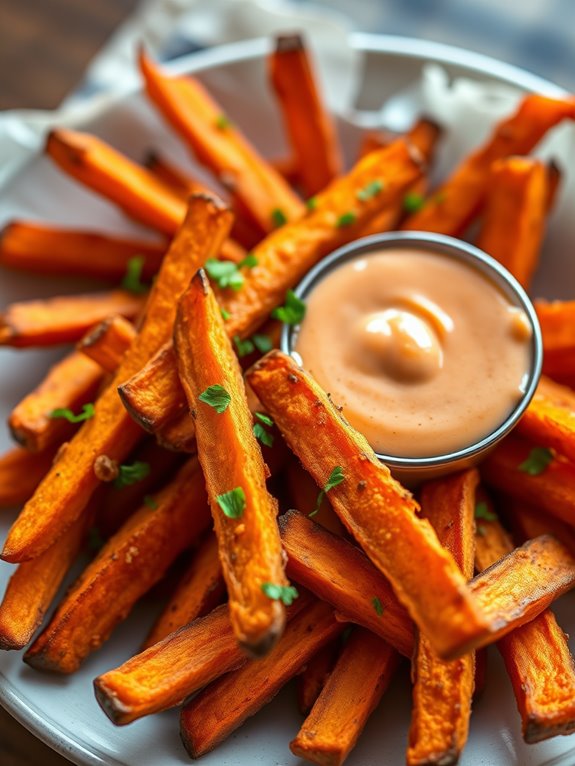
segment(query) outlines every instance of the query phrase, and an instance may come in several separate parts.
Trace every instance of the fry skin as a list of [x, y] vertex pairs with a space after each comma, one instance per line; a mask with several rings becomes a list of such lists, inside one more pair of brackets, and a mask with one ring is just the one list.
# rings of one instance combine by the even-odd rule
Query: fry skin
[[341, 766], [356, 743], [370, 715], [376, 707], [387, 688], [399, 663], [399, 656], [386, 642], [363, 628], [355, 628], [346, 643], [336, 664], [311, 711], [294, 739], [290, 744], [290, 749], [294, 755], [322, 766]]
[[556, 450], [575, 463], [575, 392], [570, 388], [559, 384], [546, 377], [542, 376], [532, 401], [520, 421], [517, 428], [519, 434], [535, 443], [543, 444]]
[[144, 304], [143, 298], [121, 290], [107, 292], [50, 298], [43, 300], [28, 301], [10, 304], [0, 315], [0, 344], [17, 348], [42, 347], [78, 341], [95, 324], [100, 322], [110, 315], [119, 314], [128, 319], [134, 319], [140, 312]]
[[72, 230], [41, 223], [16, 220], [11, 222], [0, 232], [0, 265], [32, 273], [69, 276], [83, 276], [120, 282], [125, 275], [130, 260], [136, 256], [143, 259], [141, 276], [148, 281], [159, 270], [163, 256], [168, 246], [167, 242], [153, 242], [123, 238], [97, 232]]
[[120, 365], [125, 354], [136, 336], [137, 332], [132, 324], [117, 314], [107, 318], [91, 329], [81, 340], [77, 346], [78, 351], [98, 364], [100, 368], [106, 372], [115, 372]]
[[542, 332], [544, 352], [543, 363], [543, 372], [550, 377], [559, 382], [573, 387], [575, 383], [575, 301], [547, 301], [539, 299], [534, 302]]
[[141, 436], [141, 431], [125, 410], [117, 394], [117, 386], [142, 367], [165, 342], [172, 331], [176, 308], [175, 300], [184, 290], [193, 274], [206, 258], [216, 254], [230, 226], [230, 213], [214, 198], [192, 197], [187, 218], [165, 257], [159, 274], [152, 288], [138, 335], [109, 385], [97, 400], [93, 417], [85, 423], [66, 447], [57, 467], [49, 472], [10, 530], [1, 556], [6, 560], [16, 562], [33, 558], [48, 548], [82, 512], [99, 483], [93, 469], [95, 460], [102, 454], [121, 463]]
[[15, 508], [27, 502], [52, 465], [57, 451], [54, 447], [40, 453], [33, 453], [26, 449], [20, 447], [16, 447], [0, 456], [0, 509]]
[[136, 601], [160, 579], [177, 556], [206, 530], [210, 523], [202, 475], [196, 460], [192, 459], [154, 499], [157, 507], [153, 508], [145, 505], [109, 540], [62, 601], [47, 627], [39, 636], [25, 655], [25, 662], [38, 669], [62, 673], [74, 673], [86, 657], [105, 642], [116, 625], [127, 616]]
[[288, 445], [295, 453], [321, 488], [336, 465], [342, 468], [344, 480], [329, 491], [329, 500], [340, 519], [374, 563], [389, 579], [399, 600], [403, 603], [416, 623], [428, 636], [439, 656], [448, 658], [466, 651], [490, 631], [465, 586], [466, 581], [451, 555], [440, 544], [429, 522], [418, 517], [418, 505], [407, 491], [391, 477], [388, 469], [379, 462], [366, 440], [346, 423], [332, 402], [308, 374], [289, 357], [273, 350], [247, 372], [246, 378], [278, 427]]
[[307, 716], [310, 712], [332, 671], [341, 650], [341, 642], [339, 638], [320, 649], [309, 661], [297, 677], [297, 693], [298, 707], [303, 716]]
[[[277, 503], [266, 489], [266, 473], [261, 451], [255, 438], [240, 367], [224, 327], [224, 321], [205, 274], [200, 270], [180, 300], [174, 332], [179, 374], [195, 424], [199, 458], [204, 474], [218, 542], [220, 558], [229, 596], [230, 619], [240, 643], [255, 654], [265, 654], [280, 636], [285, 622], [285, 612], [281, 601], [270, 599], [263, 590], [265, 584], [288, 586], [283, 569], [280, 538], [276, 520]], [[225, 411], [220, 412], [199, 398], [213, 385], [223, 386], [230, 399]], [[220, 499], [225, 493], [237, 491], [243, 494], [243, 506], [239, 515], [229, 516], [220, 503]]]

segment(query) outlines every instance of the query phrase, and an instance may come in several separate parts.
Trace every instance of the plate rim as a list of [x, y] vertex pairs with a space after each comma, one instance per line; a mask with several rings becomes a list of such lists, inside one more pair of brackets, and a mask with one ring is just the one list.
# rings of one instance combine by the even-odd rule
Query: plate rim
[[[400, 58], [427, 61], [440, 64], [456, 66], [469, 70], [472, 75], [489, 76], [522, 90], [559, 98], [568, 94], [567, 90], [556, 84], [527, 70], [480, 53], [470, 51], [451, 45], [412, 37], [355, 32], [349, 35], [350, 45], [360, 52], [391, 55]], [[99, 753], [95, 747], [86, 743], [60, 728], [49, 718], [43, 717], [27, 696], [23, 696], [0, 670], [0, 705], [24, 727], [45, 744], [61, 755], [79, 766], [132, 766], [110, 754]], [[185, 55], [167, 63], [166, 68], [174, 74], [193, 73], [204, 71], [213, 67], [243, 62], [263, 57], [272, 49], [271, 38], [264, 37], [225, 44]], [[106, 111], [113, 110], [117, 102], [128, 94], [125, 90], [118, 98], [110, 101]], [[143, 89], [140, 83], [129, 89], [129, 93], [137, 93]]]

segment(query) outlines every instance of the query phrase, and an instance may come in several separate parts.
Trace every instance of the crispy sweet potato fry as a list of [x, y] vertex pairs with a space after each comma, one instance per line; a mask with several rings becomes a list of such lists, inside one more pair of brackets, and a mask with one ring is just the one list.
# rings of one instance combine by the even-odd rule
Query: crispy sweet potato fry
[[548, 466], [536, 475], [532, 475], [522, 468], [536, 445], [512, 435], [499, 444], [481, 465], [481, 475], [487, 483], [511, 496], [536, 505], [542, 510], [571, 524], [575, 524], [575, 467], [571, 462], [555, 457]]
[[575, 301], [552, 301], [536, 300], [534, 303], [542, 331], [544, 352], [543, 365], [543, 372], [554, 379], [572, 387], [575, 385]]
[[268, 59], [269, 78], [278, 100], [291, 150], [297, 162], [298, 172], [305, 193], [309, 196], [317, 194], [342, 172], [342, 156], [333, 119], [324, 106], [317, 84], [312, 61], [300, 34], [283, 34], [276, 37], [275, 49]]
[[[203, 617], [180, 629], [141, 653], [133, 657], [118, 668], [107, 672], [95, 680], [95, 691], [97, 700], [108, 717], [117, 725], [124, 725], [147, 715], [174, 707], [218, 677], [245, 664], [248, 658], [238, 643], [231, 625], [227, 605], [222, 605]], [[312, 601], [311, 595], [300, 591], [300, 596], [287, 610], [288, 619], [292, 619]]]
[[496, 161], [491, 169], [491, 178], [481, 227], [477, 240], [477, 245], [507, 268], [524, 287], [528, 288], [538, 264], [545, 227], [549, 192], [548, 173], [543, 161], [530, 157], [513, 156]]
[[77, 428], [65, 418], [52, 417], [51, 413], [59, 408], [68, 409], [76, 414], [81, 411], [82, 406], [93, 401], [103, 377], [102, 369], [96, 364], [76, 351], [68, 355], [49, 370], [44, 380], [15, 407], [9, 417], [8, 423], [13, 439], [30, 451], [38, 452], [52, 446], [62, 444]]
[[0, 509], [14, 508], [23, 504], [33, 495], [34, 491], [51, 467], [57, 450], [53, 447], [39, 453], [34, 453], [17, 446], [0, 456]]
[[137, 256], [143, 258], [142, 275], [147, 280], [158, 271], [168, 243], [121, 238], [114, 235], [88, 231], [69, 230], [47, 224], [17, 220], [9, 223], [0, 234], [0, 264], [12, 268], [42, 274], [86, 276], [118, 282], [124, 277], [130, 260]]
[[506, 521], [510, 524], [514, 537], [521, 541], [534, 538], [546, 534], [551, 534], [564, 543], [575, 556], [575, 528], [571, 525], [554, 516], [543, 511], [539, 506], [507, 496], [502, 503]]
[[195, 425], [189, 414], [185, 412], [168, 423], [159, 430], [156, 431], [156, 438], [159, 445], [166, 449], [176, 452], [185, 452], [191, 454], [197, 454], [197, 445], [195, 435]]
[[[414, 627], [405, 609], [399, 602], [387, 580], [357, 547], [324, 529], [298, 512], [291, 510], [279, 518], [283, 546], [288, 558], [286, 568], [289, 576], [306, 587], [321, 599], [331, 603], [345, 618], [362, 625], [383, 638], [408, 658], [413, 654]], [[375, 609], [375, 604], [381, 607], [382, 615]], [[340, 565], [342, 561], [346, 562], [344, 567]]]
[[218, 553], [217, 540], [213, 534], [208, 535], [194, 554], [190, 565], [185, 572], [172, 596], [157, 619], [142, 648], [148, 648], [178, 629], [211, 611], [221, 602], [225, 589]]
[[540, 380], [534, 396], [524, 415], [518, 425], [518, 433], [536, 443], [545, 444], [575, 462], [575, 393], [572, 389], [561, 385], [543, 376]]
[[144, 298], [122, 290], [106, 292], [44, 299], [10, 304], [0, 315], [0, 344], [20, 348], [35, 346], [47, 346], [79, 341], [89, 328], [111, 315], [117, 314], [133, 320], [144, 306]]
[[[265, 654], [281, 634], [286, 620], [282, 602], [269, 598], [264, 591], [264, 584], [288, 586], [283, 569], [280, 539], [276, 521], [277, 503], [268, 492], [265, 485], [266, 473], [261, 451], [252, 430], [252, 418], [248, 405], [240, 367], [224, 326], [224, 320], [204, 272], [200, 270], [180, 300], [174, 332], [174, 341], [177, 352], [179, 373], [196, 426], [199, 459], [204, 473], [219, 548], [220, 558], [229, 596], [230, 619], [240, 643], [256, 654]], [[230, 399], [223, 412], [200, 399], [201, 395], [213, 385], [222, 386]], [[233, 512], [224, 506], [222, 499], [228, 492], [239, 496], [240, 510]]]
[[[414, 680], [412, 713], [407, 754], [407, 766], [446, 766], [457, 763], [467, 740], [475, 675], [475, 659], [473, 651], [449, 663], [438, 658], [425, 634], [421, 633], [418, 640], [412, 670]], [[478, 473], [472, 469], [424, 484], [421, 495], [422, 510], [436, 530], [440, 541], [452, 554], [466, 579], [472, 578], [474, 567], [474, 525], [475, 493], [478, 481]]]
[[402, 228], [413, 230], [440, 232], [456, 236], [462, 234], [482, 206], [489, 187], [491, 167], [496, 160], [507, 156], [528, 154], [531, 150], [550, 129], [563, 120], [575, 118], [575, 99], [558, 100], [535, 94], [527, 94], [516, 112], [499, 123], [486, 143], [464, 159], [451, 175], [429, 198], [423, 208], [409, 217]]
[[[284, 226], [264, 239], [252, 250], [259, 263], [247, 273], [241, 291], [215, 291], [222, 306], [231, 315], [226, 322], [226, 331], [231, 338], [249, 336], [260, 326], [272, 309], [283, 302], [287, 290], [295, 285], [314, 264], [330, 251], [359, 235], [369, 220], [381, 211], [394, 206], [405, 190], [421, 176], [421, 163], [402, 139], [387, 147], [366, 157], [346, 176], [333, 182], [328, 189], [317, 197], [316, 207], [304, 219]], [[120, 393], [126, 406], [137, 422], [151, 430], [175, 416], [184, 407], [184, 399], [177, 383], [176, 362], [171, 348], [166, 348], [151, 361], [150, 366], [121, 387]], [[381, 182], [382, 189], [364, 201], [358, 200], [357, 194], [375, 182]], [[353, 223], [342, 225], [341, 220], [347, 212], [355, 216]]]
[[73, 673], [91, 651], [96, 650], [109, 636], [116, 625], [125, 618], [137, 600], [161, 578], [178, 555], [205, 531], [211, 521], [207, 508], [203, 477], [196, 459], [192, 459], [154, 499], [157, 507], [144, 506], [109, 540], [63, 600], [49, 624], [25, 655], [25, 661], [35, 668], [63, 673]]
[[181, 735], [186, 749], [192, 757], [196, 758], [212, 749], [274, 697], [282, 686], [290, 680], [315, 652], [341, 632], [345, 626], [336, 620], [331, 606], [317, 601], [302, 611], [288, 623], [284, 635], [266, 657], [248, 662], [245, 666], [214, 682], [184, 707], [181, 716]]
[[200, 161], [210, 167], [221, 181], [232, 191], [232, 195], [240, 199], [253, 220], [265, 232], [271, 231], [276, 225], [277, 211], [287, 220], [298, 219], [305, 211], [303, 204], [279, 174], [259, 156], [257, 152], [223, 114], [222, 110], [197, 80], [191, 76], [169, 77], [140, 49], [139, 61], [148, 96], [166, 119], [194, 152]]
[[77, 346], [78, 351], [95, 362], [106, 372], [115, 372], [121, 363], [124, 356], [136, 336], [137, 332], [132, 323], [117, 315], [109, 317], [91, 329], [81, 340]]
[[309, 714], [333, 669], [341, 650], [341, 642], [339, 638], [325, 645], [310, 659], [297, 678], [297, 697], [299, 710], [305, 717]]
[[[575, 730], [575, 665], [567, 643], [567, 639], [550, 610], [546, 610], [532, 621], [518, 628], [502, 638], [497, 645], [511, 680], [522, 722], [523, 738], [530, 744], [561, 734], [568, 734]], [[478, 568], [486, 568], [500, 559], [502, 552], [508, 553], [513, 550], [513, 544], [497, 520], [482, 520], [482, 533], [476, 535], [476, 557]]]
[[170, 247], [150, 294], [141, 328], [112, 381], [96, 402], [94, 417], [87, 421], [67, 446], [57, 468], [50, 471], [9, 532], [2, 555], [8, 561], [20, 561], [33, 558], [48, 548], [82, 512], [99, 483], [93, 469], [94, 462], [101, 454], [121, 462], [141, 436], [141, 431], [126, 412], [117, 394], [117, 386], [139, 369], [165, 342], [172, 331], [176, 308], [175, 301], [203, 261], [217, 253], [230, 225], [230, 213], [214, 198], [192, 196], [186, 221]]
[[340, 467], [344, 480], [329, 491], [329, 498], [338, 516], [375, 564], [389, 579], [396, 593], [422, 631], [426, 633], [440, 657], [449, 658], [470, 649], [489, 632], [489, 626], [465, 587], [465, 579], [451, 555], [441, 546], [429, 522], [418, 517], [418, 506], [409, 493], [391, 477], [388, 469], [379, 462], [365, 439], [348, 425], [328, 397], [304, 370], [284, 353], [272, 351], [246, 373], [248, 381], [278, 426], [286, 441], [319, 485], [323, 487], [334, 468]]
[[294, 755], [322, 766], [341, 766], [356, 743], [370, 715], [377, 705], [386, 690], [398, 664], [399, 656], [385, 641], [362, 628], [355, 628], [345, 645], [339, 658], [316, 702], [295, 738], [290, 744], [290, 749]]
[[0, 607], [0, 649], [21, 649], [28, 644], [42, 621], [70, 567], [74, 562], [80, 550], [91, 519], [90, 514], [81, 517], [46, 551], [34, 560], [20, 564], [10, 579]]

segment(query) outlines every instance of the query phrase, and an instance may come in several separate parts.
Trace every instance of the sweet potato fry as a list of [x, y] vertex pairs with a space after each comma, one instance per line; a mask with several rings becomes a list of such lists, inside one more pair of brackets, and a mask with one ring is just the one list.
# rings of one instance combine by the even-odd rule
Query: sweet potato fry
[[404, 229], [438, 232], [455, 236], [462, 234], [482, 206], [490, 184], [491, 165], [497, 160], [512, 155], [523, 155], [528, 153], [550, 129], [563, 120], [575, 118], [575, 99], [554, 99], [535, 94], [527, 94], [516, 112], [499, 123], [486, 143], [464, 159], [449, 178], [435, 190], [421, 210], [411, 215], [403, 225]]
[[156, 507], [143, 506], [105, 545], [63, 600], [49, 624], [25, 654], [25, 661], [35, 668], [63, 673], [71, 673], [78, 669], [83, 660], [105, 642], [116, 625], [125, 618], [137, 600], [161, 578], [178, 555], [205, 531], [210, 522], [206, 501], [203, 477], [196, 459], [192, 459], [154, 499]]
[[[412, 714], [407, 755], [407, 766], [441, 766], [457, 763], [467, 740], [475, 675], [475, 657], [473, 651], [448, 663], [437, 657], [426, 635], [420, 633], [411, 672], [414, 677]], [[434, 527], [440, 541], [452, 554], [466, 579], [472, 578], [474, 567], [474, 525], [475, 493], [479, 475], [472, 469], [424, 484], [421, 495], [422, 510]]]
[[[276, 520], [277, 504], [265, 487], [266, 474], [262, 454], [252, 430], [252, 418], [248, 405], [240, 367], [224, 326], [220, 310], [204, 273], [200, 270], [180, 300], [174, 333], [180, 379], [186, 393], [190, 410], [195, 420], [199, 459], [204, 473], [219, 548], [220, 558], [229, 596], [230, 619], [240, 643], [256, 654], [266, 653], [281, 634], [286, 619], [282, 602], [267, 596], [265, 586], [271, 584], [283, 587], [288, 585], [283, 569], [280, 538]], [[202, 399], [212, 386], [221, 387], [228, 400], [222, 409]], [[225, 503], [238, 502], [234, 510]]]
[[99, 483], [93, 469], [95, 460], [102, 454], [121, 462], [141, 436], [141, 431], [126, 412], [117, 394], [117, 386], [142, 367], [146, 362], [166, 341], [172, 330], [176, 308], [175, 301], [203, 261], [217, 253], [230, 225], [230, 213], [214, 198], [192, 196], [186, 220], [167, 253], [150, 294], [141, 328], [112, 381], [96, 402], [94, 416], [86, 422], [67, 446], [57, 468], [50, 471], [9, 532], [2, 555], [8, 561], [20, 561], [33, 558], [48, 548], [82, 512]]
[[543, 376], [540, 380], [534, 396], [518, 426], [518, 433], [536, 443], [545, 444], [575, 462], [575, 393], [572, 389], [561, 385]]
[[42, 223], [15, 220], [9, 223], [0, 234], [0, 265], [32, 273], [69, 276], [84, 276], [118, 282], [124, 277], [130, 260], [136, 256], [143, 258], [142, 277], [148, 280], [158, 271], [164, 254], [167, 249], [167, 243], [121, 238], [114, 235], [95, 232], [70, 230]]
[[191, 454], [197, 454], [197, 445], [195, 435], [195, 425], [189, 414], [184, 412], [160, 429], [156, 431], [156, 439], [159, 445], [164, 448], [176, 452], [185, 452]]
[[117, 314], [133, 320], [141, 310], [144, 304], [143, 297], [121, 290], [107, 292], [51, 298], [43, 300], [25, 301], [9, 305], [0, 315], [0, 344], [20, 348], [56, 345], [80, 340], [89, 328], [111, 315]]
[[575, 524], [575, 465], [556, 456], [546, 467], [543, 466], [535, 476], [528, 472], [529, 459], [535, 449], [543, 449], [535, 444], [512, 435], [501, 442], [482, 464], [481, 473], [486, 483], [520, 500], [537, 505], [542, 510], [570, 524]]
[[536, 300], [534, 303], [542, 331], [544, 352], [543, 365], [543, 372], [555, 380], [573, 387], [575, 383], [575, 301], [552, 301]]
[[76, 351], [65, 357], [51, 368], [43, 381], [20, 402], [12, 411], [7, 422], [14, 440], [29, 450], [38, 452], [55, 445], [59, 445], [75, 432], [76, 426], [63, 417], [53, 417], [51, 413], [59, 409], [67, 409], [76, 414], [81, 411], [82, 406], [93, 401], [103, 378], [102, 370], [97, 364]]
[[40, 453], [34, 453], [17, 446], [0, 456], [0, 509], [15, 508], [27, 502], [52, 465], [57, 450], [52, 447]]
[[103, 371], [110, 372], [115, 372], [121, 363], [124, 356], [137, 334], [133, 324], [117, 314], [107, 318], [91, 329], [80, 341], [77, 346], [78, 351], [98, 364]]
[[[386, 640], [401, 653], [408, 657], [412, 656], [414, 633], [413, 624], [405, 609], [399, 602], [387, 580], [360, 550], [345, 540], [334, 535], [296, 511], [291, 510], [279, 518], [283, 546], [288, 558], [286, 568], [289, 576], [306, 587], [319, 598], [332, 604], [344, 618], [362, 625]], [[346, 562], [345, 567], [340, 566], [342, 561]]]
[[0, 607], [0, 649], [21, 649], [30, 642], [35, 631], [39, 627], [63, 580], [79, 553], [91, 519], [89, 515], [81, 517], [46, 551], [34, 560], [20, 564], [10, 579]]
[[575, 528], [571, 525], [554, 516], [543, 511], [539, 506], [507, 496], [502, 502], [506, 519], [512, 530], [514, 538], [523, 541], [547, 534], [553, 535], [567, 546], [574, 556], [575, 554]]
[[385, 641], [362, 628], [355, 628], [345, 645], [337, 662], [311, 712], [290, 744], [290, 749], [294, 755], [322, 766], [341, 766], [356, 743], [370, 715], [377, 705], [386, 690], [398, 664], [399, 656]]
[[185, 572], [172, 596], [157, 619], [142, 648], [148, 648], [178, 629], [211, 611], [219, 604], [225, 592], [225, 586], [222, 575], [216, 538], [211, 533], [203, 541], [193, 556], [191, 564]]
[[327, 643], [343, 630], [344, 625], [336, 620], [332, 608], [324, 603], [316, 602], [302, 611], [288, 623], [284, 635], [265, 658], [250, 661], [243, 667], [214, 682], [184, 707], [181, 716], [181, 734], [186, 750], [194, 759], [211, 750], [274, 697], [282, 686], [289, 681], [317, 650]]
[[289, 357], [273, 350], [247, 372], [247, 380], [278, 426], [288, 445], [320, 486], [324, 486], [331, 472], [338, 466], [344, 479], [329, 491], [329, 498], [336, 513], [373, 562], [389, 579], [399, 600], [405, 605], [416, 623], [428, 636], [438, 654], [447, 659], [467, 650], [489, 632], [489, 627], [465, 587], [466, 580], [452, 557], [440, 544], [429, 522], [418, 517], [418, 507], [411, 495], [392, 478], [388, 469], [379, 462], [366, 440], [346, 423], [332, 402], [308, 374]]
[[[511, 680], [522, 722], [523, 736], [526, 742], [533, 743], [561, 734], [568, 734], [575, 730], [575, 665], [567, 643], [567, 639], [550, 610], [545, 610], [532, 621], [518, 628], [502, 638], [497, 645]], [[482, 520], [482, 533], [476, 535], [476, 557], [478, 568], [489, 567], [500, 559], [502, 552], [508, 553], [513, 550], [513, 544], [497, 520]]]
[[186, 201], [191, 194], [211, 192], [214, 193], [214, 190], [207, 187], [206, 185], [195, 178], [188, 172], [184, 172], [181, 168], [157, 152], [153, 151], [147, 154], [144, 163], [145, 167]]
[[[314, 264], [332, 250], [358, 236], [371, 218], [389, 207], [393, 207], [406, 189], [421, 176], [421, 163], [402, 139], [387, 147], [366, 157], [346, 176], [333, 182], [328, 189], [317, 197], [315, 208], [302, 220], [287, 224], [264, 239], [253, 251], [258, 264], [247, 273], [241, 290], [234, 292], [229, 290], [215, 291], [221, 305], [231, 315], [225, 322], [229, 337], [248, 337], [258, 328], [273, 309], [284, 301], [286, 291], [295, 285]], [[149, 369], [143, 371], [120, 388], [120, 393], [131, 414], [143, 427], [154, 428], [156, 423], [166, 423], [184, 407], [184, 399], [176, 382], [176, 364], [172, 349], [167, 348], [151, 361]], [[358, 193], [369, 188], [375, 193], [362, 201], [357, 198]], [[353, 222], [343, 225], [346, 214], [351, 214]]]
[[543, 161], [530, 157], [511, 156], [494, 162], [481, 228], [477, 240], [477, 245], [507, 268], [525, 288], [529, 287], [538, 264], [545, 227], [549, 194], [548, 173]]
[[310, 659], [297, 678], [297, 697], [299, 710], [304, 716], [308, 715], [325, 685], [328, 678], [333, 669], [341, 650], [341, 642], [339, 638], [325, 645]]
[[313, 65], [302, 36], [298, 34], [283, 34], [276, 37], [275, 49], [268, 59], [269, 78], [277, 97], [290, 146], [297, 163], [299, 177], [306, 195], [311, 196], [317, 194], [342, 172], [342, 156], [333, 119], [324, 106], [317, 84]]
[[303, 204], [280, 175], [273, 170], [230, 122], [200, 83], [193, 77], [168, 77], [141, 49], [139, 58], [140, 68], [149, 98], [197, 156], [200, 161], [212, 169], [217, 176], [231, 191], [233, 196], [240, 199], [253, 220], [264, 232], [271, 231], [277, 224], [279, 214], [285, 220], [294, 220], [302, 216], [305, 211]]
[[[231, 625], [227, 605], [222, 605], [205, 616], [178, 630], [118, 667], [98, 677], [94, 682], [96, 698], [106, 714], [116, 725], [124, 725], [147, 715], [174, 707], [218, 677], [245, 664], [249, 659], [238, 643]], [[312, 601], [311, 595], [300, 591], [300, 596], [287, 610], [288, 619], [292, 619]]]

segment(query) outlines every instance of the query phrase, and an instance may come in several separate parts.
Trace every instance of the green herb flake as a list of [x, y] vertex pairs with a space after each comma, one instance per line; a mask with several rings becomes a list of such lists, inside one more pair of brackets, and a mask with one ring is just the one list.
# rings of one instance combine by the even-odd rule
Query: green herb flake
[[114, 481], [114, 486], [117, 490], [134, 484], [142, 480], [150, 474], [150, 467], [149, 463], [137, 461], [131, 464], [120, 465], [118, 469], [119, 472], [117, 477]]
[[277, 208], [272, 211], [271, 216], [273, 224], [277, 227], [280, 227], [287, 223], [287, 219], [284, 213], [281, 209]]
[[496, 521], [498, 517], [496, 514], [489, 510], [488, 504], [484, 501], [481, 501], [476, 504], [475, 511], [475, 519], [482, 519], [488, 521]]
[[231, 120], [224, 114], [219, 114], [215, 121], [215, 127], [219, 130], [224, 130], [228, 128], [232, 125]]
[[476, 534], [480, 536], [480, 537], [484, 537], [485, 536], [487, 531], [485, 526], [479, 524], [476, 528]]
[[420, 194], [413, 192], [409, 192], [411, 193], [406, 194], [403, 200], [403, 207], [405, 211], [409, 213], [413, 213], [417, 212], [422, 209], [425, 203], [425, 198]]
[[222, 308], [220, 310], [223, 320], [226, 321], [230, 318], [231, 314], [226, 309]]
[[258, 260], [256, 256], [252, 253], [248, 253], [238, 264], [238, 268], [246, 267], [250, 269], [254, 267], [258, 264]]
[[150, 495], [146, 495], [143, 499], [144, 504], [149, 508], [152, 510], [157, 510], [159, 506], [155, 499]]
[[242, 518], [246, 503], [244, 490], [240, 487], [236, 487], [228, 492], [218, 495], [216, 499], [218, 504], [226, 517], [233, 519]]
[[142, 273], [145, 262], [145, 258], [142, 256], [135, 256], [128, 261], [126, 268], [126, 273], [121, 284], [122, 288], [134, 294], [142, 294], [147, 292], [148, 286], [141, 281]]
[[273, 347], [273, 342], [267, 335], [263, 334], [254, 334], [251, 339], [258, 351], [264, 354], [270, 351]]
[[318, 495], [315, 509], [307, 516], [311, 517], [315, 516], [319, 511], [322, 502], [327, 493], [332, 489], [340, 484], [345, 478], [342, 467], [337, 465], [331, 472], [325, 485]]
[[277, 319], [286, 324], [293, 325], [299, 324], [305, 316], [306, 310], [306, 304], [290, 288], [286, 294], [284, 305], [273, 310], [272, 317]]
[[238, 357], [242, 358], [254, 352], [255, 348], [254, 343], [249, 339], [241, 339], [239, 335], [233, 336], [233, 341]]
[[384, 186], [382, 181], [377, 179], [367, 184], [363, 189], [362, 189], [357, 192], [356, 196], [358, 200], [363, 202], [367, 201], [377, 195], [383, 190]]
[[229, 288], [238, 291], [244, 284], [244, 276], [239, 272], [237, 264], [230, 261], [221, 261], [217, 259], [208, 259], [205, 263], [204, 267], [210, 278], [222, 289]]
[[253, 426], [253, 432], [255, 437], [259, 441], [264, 445], [269, 447], [273, 446], [274, 440], [274, 435], [268, 432], [265, 428], [261, 423], [255, 423]]
[[290, 606], [299, 595], [297, 589], [292, 586], [283, 586], [267, 582], [261, 585], [261, 589], [267, 597], [273, 600], [281, 600], [285, 606]]
[[209, 405], [219, 414], [223, 413], [229, 405], [231, 401], [231, 396], [224, 387], [218, 384], [207, 387], [198, 397], [200, 401]]
[[344, 228], [351, 225], [355, 223], [357, 219], [357, 215], [353, 212], [350, 211], [343, 214], [337, 219], [336, 224], [337, 228]]
[[95, 410], [94, 404], [88, 403], [83, 405], [82, 410], [78, 415], [74, 414], [72, 410], [68, 408], [60, 408], [52, 410], [49, 414], [49, 418], [65, 418], [68, 422], [76, 424], [90, 419], [94, 416]]
[[274, 427], [274, 422], [271, 417], [264, 413], [260, 412], [254, 412], [255, 418], [265, 425], [269, 427]]
[[543, 447], [534, 447], [530, 452], [526, 460], [519, 465], [519, 470], [533, 476], [537, 476], [544, 472], [552, 461], [553, 459], [553, 453], [551, 449]]
[[309, 212], [313, 211], [317, 209], [317, 197], [315, 196], [311, 196], [306, 202], [306, 207]]
[[371, 602], [375, 611], [379, 617], [383, 616], [384, 608], [379, 597], [375, 596], [376, 597], [373, 597]]

